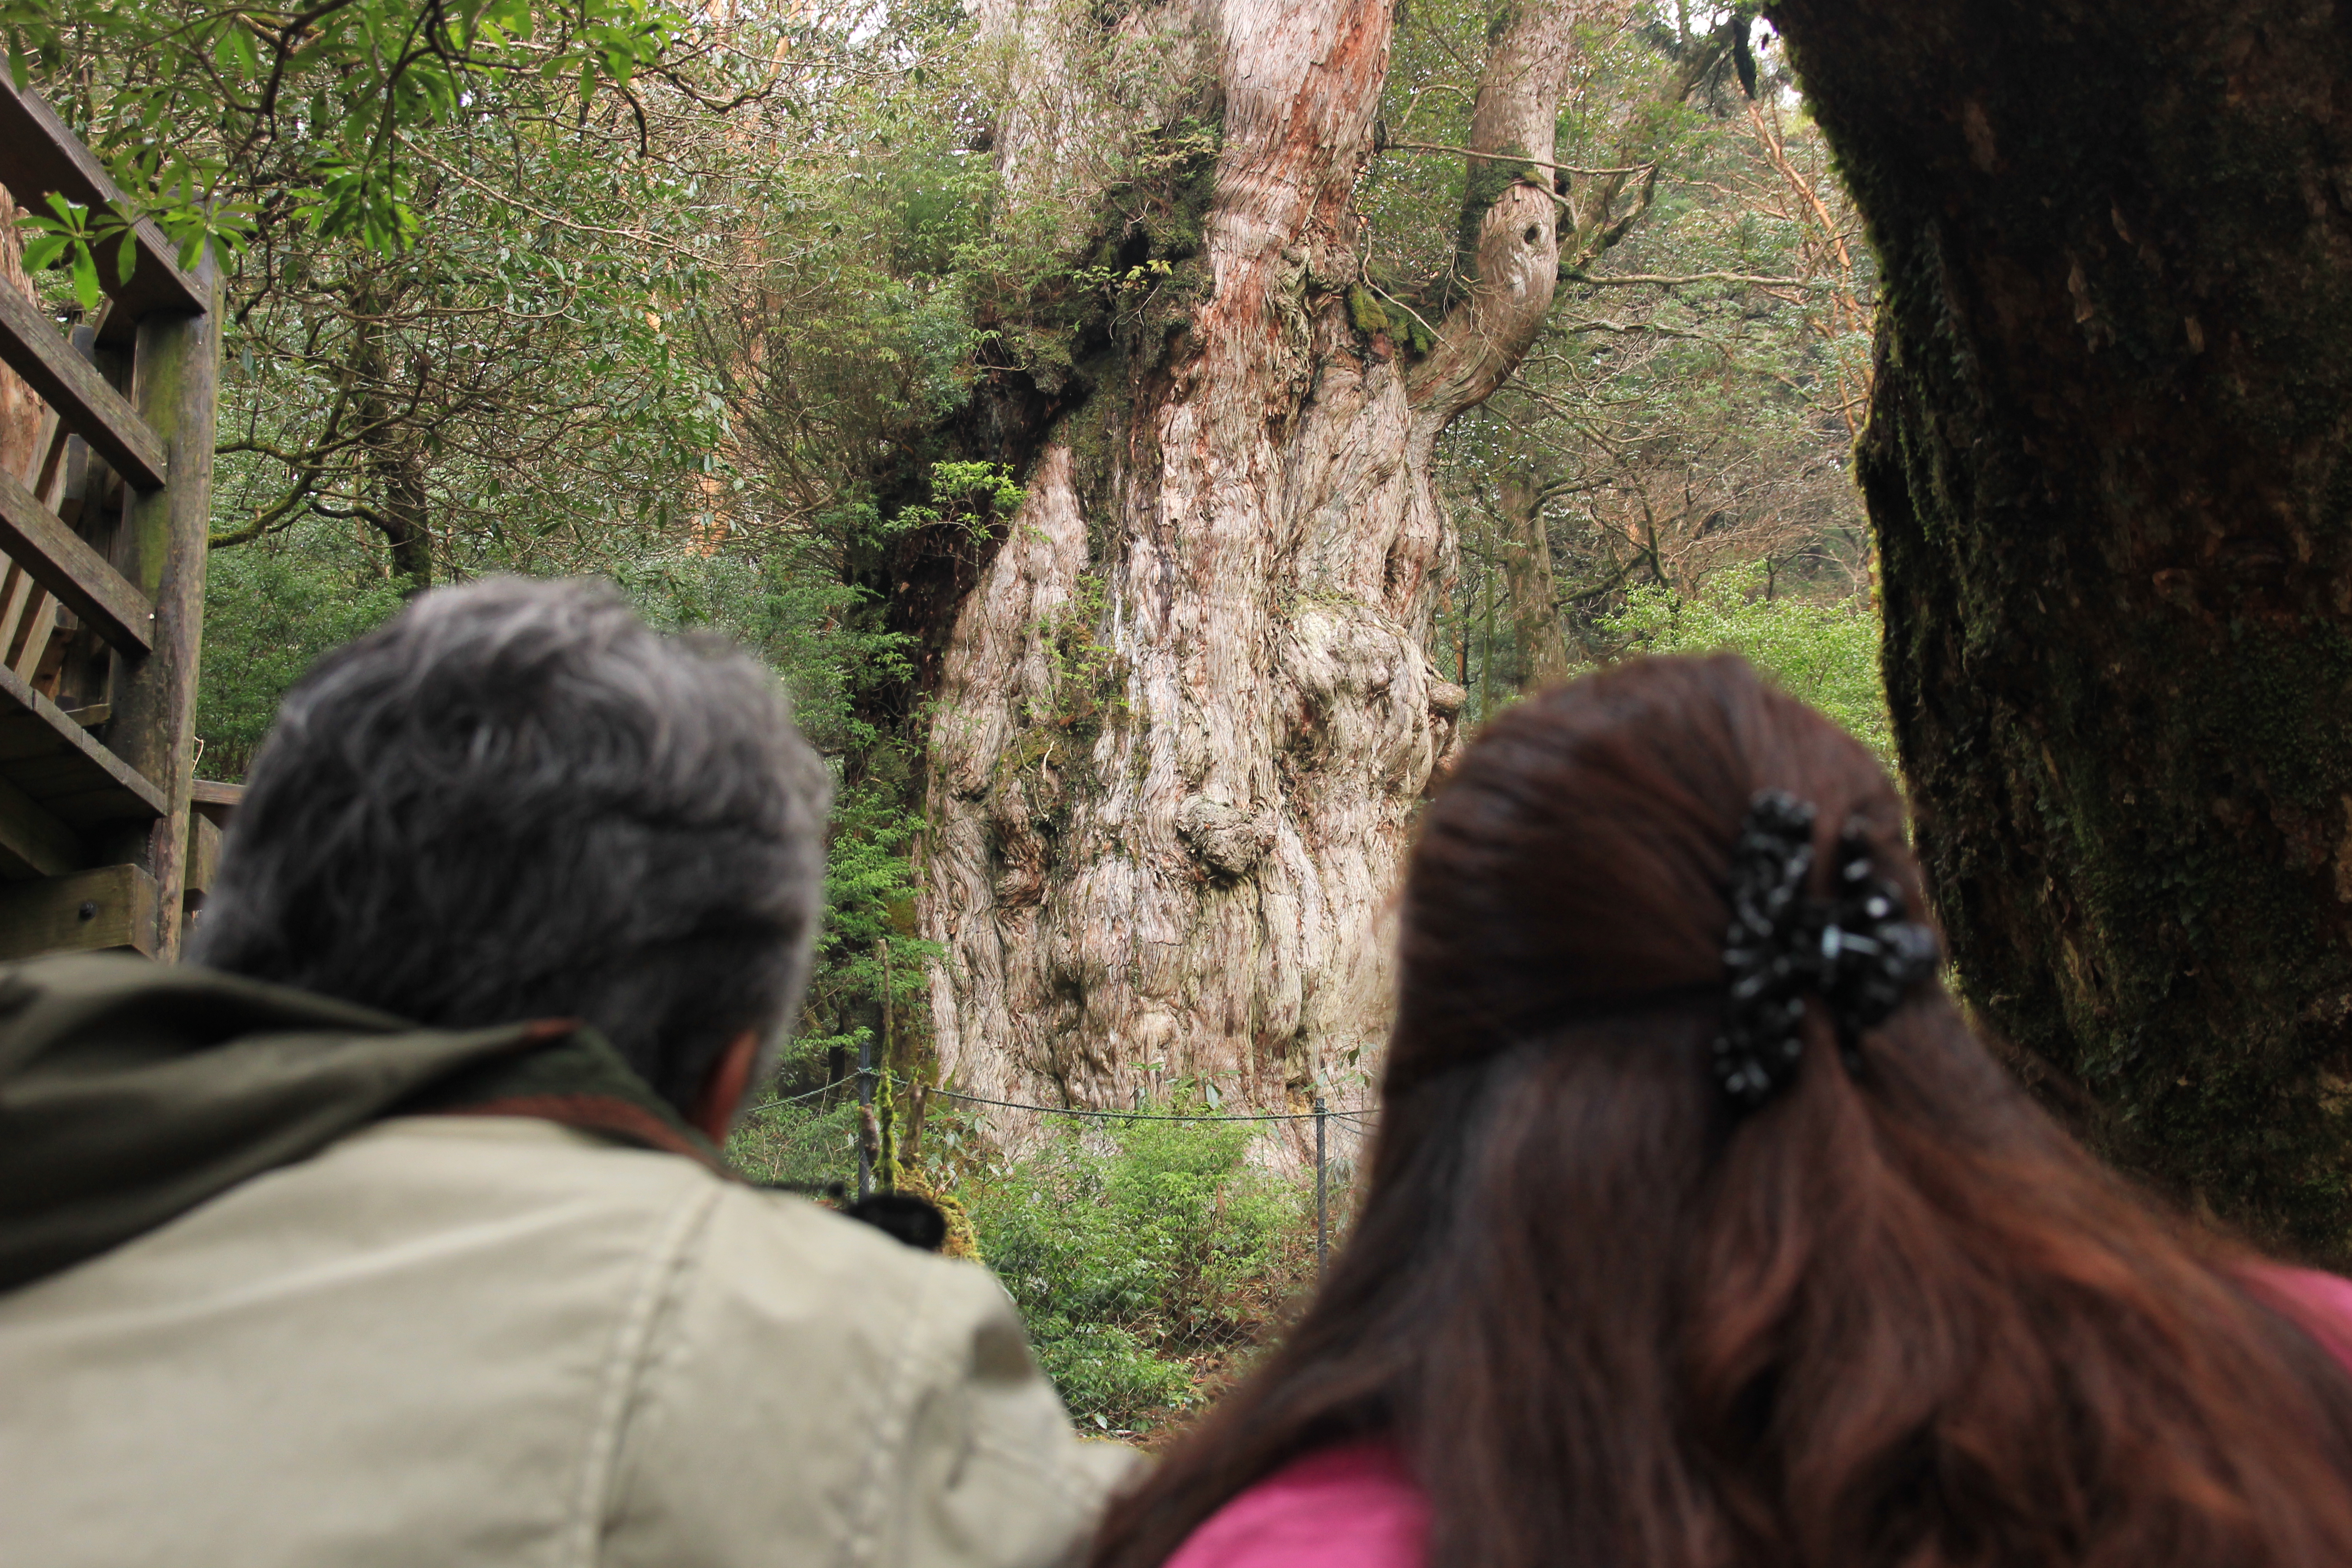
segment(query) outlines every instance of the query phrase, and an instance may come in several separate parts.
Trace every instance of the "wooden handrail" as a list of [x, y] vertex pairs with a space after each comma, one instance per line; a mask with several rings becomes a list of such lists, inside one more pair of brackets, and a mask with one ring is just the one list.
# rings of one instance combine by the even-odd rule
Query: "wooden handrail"
[[[94, 156], [68, 130], [35, 91], [16, 87], [11, 70], [0, 66], [0, 179], [19, 204], [37, 213], [47, 213], [46, 195], [53, 192], [98, 211], [121, 201], [121, 194]], [[129, 282], [121, 281], [110, 257], [100, 268], [101, 284], [135, 319], [157, 309], [201, 314], [208, 308], [209, 295], [195, 279], [178, 266], [174, 247], [153, 221], [142, 218], [133, 230], [137, 261]]]
[[68, 429], [80, 436], [138, 489], [152, 490], [165, 484], [165, 453], [162, 443], [137, 413], [72, 346], [37, 306], [14, 289], [0, 288], [0, 358], [57, 411]]
[[0, 468], [0, 547], [46, 590], [96, 627], [115, 647], [134, 655], [147, 653], [152, 647], [153, 605], [142, 593], [36, 498], [15, 477]]
[[196, 779], [191, 783], [191, 797], [193, 805], [224, 811], [231, 811], [242, 805], [246, 790], [245, 784]]

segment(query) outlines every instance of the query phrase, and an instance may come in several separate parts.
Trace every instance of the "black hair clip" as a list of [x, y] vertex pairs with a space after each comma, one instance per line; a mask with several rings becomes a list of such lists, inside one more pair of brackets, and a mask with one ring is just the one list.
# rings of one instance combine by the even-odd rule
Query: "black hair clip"
[[1899, 889], [1874, 871], [1869, 844], [1856, 827], [1849, 826], [1837, 842], [1832, 898], [1815, 900], [1805, 892], [1813, 865], [1814, 807], [1782, 791], [1763, 791], [1753, 796], [1734, 850], [1729, 894], [1732, 914], [1725, 948], [1727, 992], [1724, 1029], [1713, 1045], [1714, 1068], [1724, 1091], [1744, 1108], [1753, 1109], [1793, 1079], [1802, 1057], [1801, 1026], [1808, 991], [1828, 1005], [1847, 1070], [1859, 1071], [1858, 1036], [1889, 1016], [1911, 989], [1935, 973], [1939, 952], [1927, 927], [1906, 919]]

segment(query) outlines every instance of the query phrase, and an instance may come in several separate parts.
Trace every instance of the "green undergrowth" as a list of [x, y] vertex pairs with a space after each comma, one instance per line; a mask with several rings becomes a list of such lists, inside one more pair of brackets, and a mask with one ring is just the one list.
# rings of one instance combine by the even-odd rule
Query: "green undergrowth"
[[[1311, 1185], [1252, 1159], [1260, 1129], [1250, 1123], [1148, 1121], [1055, 1130], [1027, 1153], [992, 1164], [976, 1163], [959, 1188], [985, 1259], [1013, 1295], [1043, 1367], [1080, 1424], [1128, 1436], [1162, 1429], [1213, 1396], [1281, 1321], [1289, 1303], [1313, 1283], [1314, 1219]], [[1171, 1110], [1195, 1103], [1181, 1096]]]
[[1738, 652], [1784, 690], [1820, 710], [1874, 752], [1891, 771], [1895, 760], [1881, 662], [1880, 618], [1857, 598], [1823, 602], [1768, 596], [1761, 563], [1724, 570], [1709, 579], [1696, 597], [1685, 598], [1660, 585], [1631, 588], [1623, 608], [1603, 623], [1603, 634], [1631, 655]]

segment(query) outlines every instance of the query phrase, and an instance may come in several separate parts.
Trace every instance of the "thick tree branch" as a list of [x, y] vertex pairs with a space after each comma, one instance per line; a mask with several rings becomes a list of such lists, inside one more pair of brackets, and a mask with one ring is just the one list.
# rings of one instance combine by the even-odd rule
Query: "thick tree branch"
[[1409, 384], [1419, 418], [1436, 428], [1488, 396], [1519, 363], [1549, 312], [1557, 281], [1560, 236], [1549, 182], [1525, 179], [1527, 170], [1553, 167], [1557, 119], [1578, 23], [1595, 18], [1600, 8], [1585, 0], [1547, 0], [1520, 6], [1491, 47], [1472, 112], [1466, 185], [1461, 224], [1461, 269], [1469, 279], [1466, 293], [1447, 310], [1434, 351], [1413, 372]]

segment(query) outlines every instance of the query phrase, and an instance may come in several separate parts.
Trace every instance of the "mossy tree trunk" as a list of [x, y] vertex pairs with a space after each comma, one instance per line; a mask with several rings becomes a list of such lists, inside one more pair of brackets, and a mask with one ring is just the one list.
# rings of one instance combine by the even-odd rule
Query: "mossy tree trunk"
[[1936, 897], [1969, 994], [2013, 1045], [2021, 1070], [2116, 1160], [2252, 1228], [2337, 1259], [2352, 1254], [2345, 1112], [2352, 1079], [2352, 24], [2328, 7], [2261, 1], [1786, 0], [1769, 7], [1879, 247], [1885, 270], [1876, 381], [1857, 463], [1881, 551], [1887, 676], [1897, 738]]
[[[359, 389], [357, 436], [367, 455], [365, 468], [373, 495], [372, 502], [355, 502], [353, 510], [383, 536], [392, 574], [404, 595], [418, 595], [432, 586], [433, 541], [424, 447], [406, 418], [416, 411], [416, 393], [401, 397], [400, 370], [390, 363], [383, 323], [397, 305], [371, 279], [355, 289], [351, 301], [354, 350], [351, 374]], [[422, 388], [426, 374], [420, 365], [413, 376], [415, 389]]]
[[1520, 689], [1527, 692], [1565, 680], [1571, 672], [1560, 621], [1555, 573], [1545, 509], [1549, 497], [1543, 476], [1526, 467], [1508, 469], [1497, 485], [1497, 508], [1501, 528], [1500, 552], [1508, 588]]
[[[1560, 247], [1548, 162], [1580, 0], [1532, 0], [1495, 30], [1472, 121], [1470, 195], [1462, 221], [1468, 287], [1416, 314], [1367, 287], [1349, 195], [1371, 150], [1394, 8], [1354, 0], [1266, 0], [1266, 4], [1157, 7], [1110, 25], [1199, 67], [1201, 112], [1216, 124], [1195, 237], [1137, 228], [1105, 253], [1113, 271], [1129, 279], [1084, 381], [1057, 388], [1011, 531], [957, 605], [932, 693], [923, 930], [946, 949], [930, 993], [941, 1063], [968, 1089], [1115, 1103], [1180, 1076], [1202, 1075], [1259, 1104], [1279, 1104], [1375, 1048], [1384, 1031], [1389, 980], [1381, 917], [1424, 786], [1450, 746], [1463, 698], [1425, 653], [1435, 587], [1452, 547], [1430, 480], [1433, 443], [1454, 416], [1487, 396], [1526, 353], [1552, 300]], [[1006, 3], [1000, 35], [1031, 52], [1010, 74], [1031, 102], [1000, 115], [997, 154], [1016, 194], [1045, 188], [1088, 122], [1083, 71], [1036, 55], [1039, 42], [1095, 15]]]

